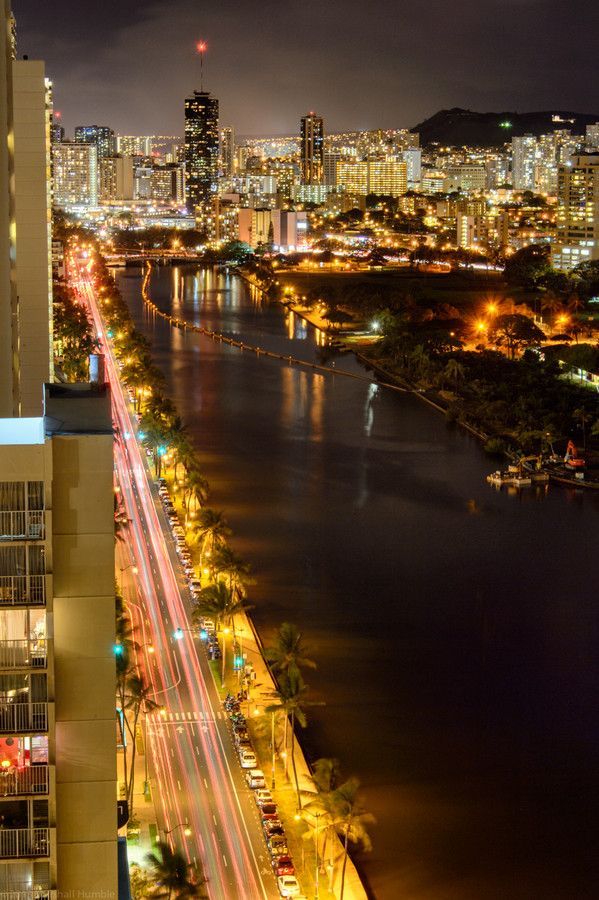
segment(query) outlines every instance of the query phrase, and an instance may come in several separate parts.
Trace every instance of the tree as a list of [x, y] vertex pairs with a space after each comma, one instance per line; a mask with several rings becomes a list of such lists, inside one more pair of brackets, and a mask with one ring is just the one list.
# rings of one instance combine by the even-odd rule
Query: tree
[[500, 315], [494, 320], [490, 336], [497, 346], [505, 346], [508, 351], [508, 355], [513, 359], [517, 351], [526, 347], [539, 344], [545, 339], [545, 335], [532, 319], [519, 313]]
[[233, 629], [233, 633], [235, 637], [234, 617], [252, 608], [243, 599], [234, 596], [233, 592], [225, 582], [220, 581], [203, 588], [200, 592], [192, 612], [193, 619], [198, 622], [203, 617], [213, 618], [217, 629], [223, 629], [223, 642], [221, 684], [224, 685], [225, 673], [226, 638], [224, 629], [231, 623]]
[[540, 285], [551, 270], [549, 261], [550, 257], [550, 244], [532, 244], [518, 250], [507, 260], [504, 270], [504, 276], [509, 283], [527, 290], [534, 290]]
[[303, 643], [302, 634], [294, 623], [283, 622], [276, 635], [276, 643], [272, 646], [265, 648], [265, 655], [267, 660], [276, 674], [298, 677], [302, 668], [317, 669], [317, 664], [307, 656], [307, 650]]
[[334, 827], [341, 837], [343, 842], [344, 851], [340, 895], [340, 900], [343, 900], [349, 843], [360, 845], [366, 851], [372, 850], [372, 844], [366, 826], [376, 821], [373, 815], [364, 809], [359, 793], [360, 781], [355, 777], [349, 779], [334, 791]]
[[205, 555], [211, 556], [215, 549], [223, 544], [231, 532], [223, 512], [218, 511], [206, 507], [201, 511], [198, 523], [198, 533], [202, 542], [202, 560]]
[[[130, 674], [126, 682], [125, 709], [130, 713], [124, 717], [131, 737], [132, 748], [131, 771], [128, 788], [129, 814], [133, 815], [135, 777], [135, 765], [137, 745], [137, 731], [140, 715], [145, 716], [160, 706], [152, 698], [153, 692], [140, 674]], [[145, 747], [146, 755], [149, 748]]]
[[445, 378], [453, 384], [454, 388], [456, 388], [459, 382], [464, 378], [465, 372], [465, 368], [455, 357], [451, 357], [446, 364], [443, 374]]
[[295, 725], [297, 721], [304, 729], [307, 725], [307, 718], [305, 712], [307, 706], [323, 705], [324, 704], [309, 700], [308, 696], [310, 691], [309, 687], [304, 683], [300, 673], [295, 671], [289, 674], [285, 674], [280, 680], [278, 692], [276, 692], [279, 703], [266, 707], [266, 713], [283, 712], [285, 715], [285, 722], [290, 716], [291, 752], [292, 767], [296, 791], [298, 810], [303, 809], [299, 787], [295, 757]]
[[195, 509], [203, 506], [207, 502], [209, 491], [209, 486], [208, 482], [200, 472], [194, 467], [188, 469], [183, 494], [183, 502], [186, 515], [190, 512], [193, 504]]
[[160, 898], [183, 900], [204, 896], [201, 887], [205, 883], [205, 879], [201, 878], [198, 883], [192, 882], [189, 877], [190, 866], [179, 852], [172, 849], [167, 842], [158, 842], [156, 851], [148, 854], [146, 859], [152, 871], [158, 890], [153, 893], [153, 897]]
[[216, 573], [224, 575], [228, 582], [229, 589], [235, 598], [240, 599], [246, 595], [246, 587], [254, 582], [250, 575], [251, 570], [250, 566], [227, 545], [225, 544], [217, 549], [213, 558], [212, 564]]

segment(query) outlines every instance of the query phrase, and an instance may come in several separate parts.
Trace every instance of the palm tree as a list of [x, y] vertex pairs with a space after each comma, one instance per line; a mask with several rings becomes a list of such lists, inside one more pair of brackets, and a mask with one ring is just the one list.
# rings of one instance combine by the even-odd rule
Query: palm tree
[[151, 869], [159, 890], [152, 895], [157, 898], [185, 900], [201, 896], [201, 886], [205, 883], [205, 879], [201, 879], [199, 883], [195, 883], [190, 880], [188, 872], [190, 866], [179, 852], [172, 849], [168, 843], [160, 841], [157, 845], [157, 851], [148, 854], [145, 858]]
[[[132, 715], [132, 721], [130, 716], [125, 717], [132, 744], [132, 752], [130, 782], [128, 788], [129, 811], [131, 817], [133, 814], [135, 771], [135, 764], [137, 745], [137, 731], [140, 714], [144, 716], [158, 708], [159, 704], [154, 701], [151, 695], [152, 690], [141, 676], [136, 673], [129, 676], [126, 683], [125, 707]], [[147, 746], [145, 750], [147, 755]]]
[[457, 388], [457, 383], [463, 379], [465, 372], [464, 366], [454, 357], [453, 357], [448, 360], [443, 373], [444, 377], [450, 381], [453, 382], [454, 388]]
[[226, 544], [218, 548], [212, 561], [215, 573], [224, 575], [228, 581], [229, 587], [233, 595], [240, 599], [246, 595], [246, 587], [254, 582], [250, 575], [251, 567]]
[[[324, 838], [321, 859], [325, 858], [329, 832], [334, 820], [335, 804], [335, 792], [341, 784], [341, 773], [339, 761], [334, 758], [320, 758], [312, 765], [312, 779], [317, 791], [316, 795], [312, 794], [312, 799], [305, 806], [309, 816], [317, 818], [316, 827], [318, 832], [315, 836], [318, 850], [318, 836], [323, 830], [320, 824], [320, 818], [324, 818]], [[309, 822], [313, 829], [313, 824]]]
[[209, 489], [209, 485], [207, 481], [199, 471], [195, 468], [187, 468], [187, 473], [186, 482], [183, 495], [183, 502], [186, 515], [189, 513], [193, 504], [194, 508], [201, 507], [207, 502]]
[[290, 716], [291, 752], [292, 768], [296, 790], [298, 809], [303, 809], [299, 787], [295, 757], [295, 725], [297, 721], [304, 729], [307, 725], [307, 718], [305, 712], [307, 706], [323, 705], [323, 703], [309, 700], [308, 696], [310, 691], [309, 687], [304, 683], [300, 673], [296, 669], [282, 676], [277, 693], [278, 703], [265, 708], [267, 713], [283, 712], [285, 716], [285, 728], [287, 728], [287, 720]]
[[297, 626], [291, 623], [285, 622], [279, 628], [275, 645], [265, 649], [266, 658], [275, 673], [289, 676], [294, 675], [298, 677], [302, 668], [317, 669], [316, 663], [306, 655], [307, 651], [302, 641], [302, 635]]
[[193, 608], [192, 615], [194, 622], [203, 617], [213, 618], [217, 629], [223, 629], [223, 645], [222, 658], [221, 685], [224, 685], [225, 671], [226, 639], [226, 628], [229, 624], [233, 624], [233, 634], [235, 634], [234, 621], [234, 616], [252, 608], [243, 599], [235, 597], [232, 591], [225, 582], [219, 581], [204, 588], [200, 591], [198, 599]]
[[204, 508], [201, 512], [198, 523], [198, 533], [202, 541], [202, 548], [201, 561], [203, 561], [204, 554], [211, 555], [215, 549], [223, 544], [231, 532], [223, 513], [209, 508]]
[[349, 842], [362, 847], [366, 851], [372, 850], [372, 844], [366, 826], [376, 821], [373, 815], [364, 809], [359, 793], [360, 781], [354, 777], [349, 779], [335, 790], [333, 800], [335, 810], [334, 819], [334, 827], [342, 838], [344, 850], [340, 896], [340, 900], [343, 900]]

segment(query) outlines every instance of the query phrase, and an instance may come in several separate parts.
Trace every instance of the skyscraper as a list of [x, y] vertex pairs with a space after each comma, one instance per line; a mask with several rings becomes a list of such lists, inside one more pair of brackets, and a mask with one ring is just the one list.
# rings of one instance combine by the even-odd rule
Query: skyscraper
[[107, 126], [89, 125], [83, 125], [75, 127], [74, 137], [75, 143], [95, 144], [97, 151], [98, 160], [104, 157], [115, 155], [116, 149], [116, 138], [113, 130]]
[[41, 414], [41, 384], [52, 377], [52, 354], [51, 331], [52, 313], [49, 217], [50, 213], [50, 197], [48, 181], [51, 101], [49, 84], [46, 80], [42, 62], [15, 59], [15, 27], [8, 0], [3, 0], [0, 12], [2, 23], [0, 38], [0, 214], [0, 416]]
[[193, 95], [185, 99], [185, 154], [186, 176], [186, 201], [189, 212], [194, 213], [205, 211], [218, 187], [219, 141], [219, 101], [204, 91], [194, 91]]
[[300, 129], [301, 145], [300, 151], [302, 180], [303, 184], [322, 184], [324, 179], [324, 129], [322, 117], [310, 112], [309, 114], [301, 118], [301, 125]]
[[98, 172], [97, 148], [95, 144], [89, 143], [62, 142], [53, 145], [52, 150], [54, 185], [54, 203], [55, 207], [68, 209], [74, 206], [97, 206], [98, 200], [98, 187], [99, 183]]
[[512, 138], [512, 184], [514, 189], [519, 190], [529, 190], [534, 191], [535, 187], [535, 167], [537, 156], [537, 139], [532, 135], [524, 135]]
[[579, 154], [558, 168], [558, 179], [557, 239], [552, 249], [553, 264], [556, 268], [566, 270], [573, 268], [580, 263], [599, 259], [599, 153]]
[[220, 136], [220, 153], [222, 173], [224, 177], [232, 177], [234, 168], [235, 140], [234, 128], [226, 126], [221, 129]]

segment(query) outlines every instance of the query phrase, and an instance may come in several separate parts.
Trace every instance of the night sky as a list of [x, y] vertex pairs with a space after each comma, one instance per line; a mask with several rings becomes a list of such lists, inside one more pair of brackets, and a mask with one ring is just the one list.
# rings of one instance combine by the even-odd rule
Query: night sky
[[182, 98], [199, 83], [199, 69], [193, 43], [202, 37], [210, 44], [205, 64], [205, 86], [221, 100], [221, 123], [233, 125], [239, 134], [277, 134], [297, 132], [299, 116], [312, 108], [324, 116], [327, 130], [412, 126], [441, 108], [461, 106], [482, 111], [561, 109], [599, 113], [599, 83], [596, 69], [599, 4], [590, 0], [444, 0], [300, 0], [248, 2], [244, 0], [87, 0], [12, 0], [19, 32], [19, 53], [46, 60], [48, 73], [55, 83], [55, 108], [60, 109], [68, 132], [78, 123], [105, 124], [124, 134], [182, 133]]

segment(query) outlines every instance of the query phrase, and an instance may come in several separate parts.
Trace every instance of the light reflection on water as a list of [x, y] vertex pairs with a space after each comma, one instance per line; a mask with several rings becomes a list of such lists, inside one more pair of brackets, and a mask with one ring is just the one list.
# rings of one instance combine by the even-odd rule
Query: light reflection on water
[[[198, 446], [213, 490], [212, 505], [226, 510], [236, 533], [235, 549], [250, 558], [259, 579], [252, 593], [255, 621], [266, 640], [278, 621], [295, 621], [302, 628], [320, 666], [306, 678], [326, 707], [310, 710], [310, 728], [300, 736], [314, 755], [339, 756], [347, 773], [356, 772], [364, 782], [367, 803], [377, 816], [373, 853], [364, 863], [379, 898], [421, 900], [529, 900], [594, 896], [595, 848], [590, 827], [597, 795], [599, 611], [599, 562], [595, 546], [599, 497], [545, 486], [515, 493], [493, 491], [485, 477], [497, 465], [483, 454], [477, 442], [416, 399], [371, 384], [319, 374], [233, 350], [145, 315], [137, 296], [138, 282], [126, 277], [120, 281], [140, 325], [148, 333], [171, 392]], [[222, 272], [184, 270], [183, 314], [251, 343], [317, 362], [325, 337], [306, 325], [303, 337], [286, 311]], [[153, 297], [166, 311], [173, 301], [172, 274], [162, 269], [152, 284]], [[364, 374], [351, 355], [336, 358], [336, 367]], [[197, 306], [192, 284], [199, 275]]]

